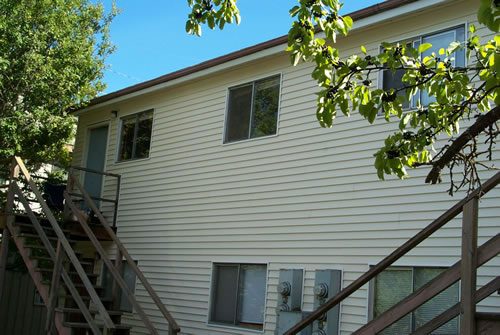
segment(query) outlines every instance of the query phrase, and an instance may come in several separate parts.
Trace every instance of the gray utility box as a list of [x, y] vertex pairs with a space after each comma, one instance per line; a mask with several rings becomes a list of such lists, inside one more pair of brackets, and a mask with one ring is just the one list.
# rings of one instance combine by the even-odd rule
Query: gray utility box
[[278, 298], [278, 311], [301, 311], [302, 305], [303, 269], [281, 269], [280, 272], [279, 282], [277, 290], [279, 295]]
[[[316, 270], [315, 278], [314, 297], [315, 295], [314, 304], [314, 309], [316, 309], [325, 302], [333, 297], [340, 292], [341, 288], [342, 273], [341, 270]], [[339, 328], [340, 306], [338, 305], [328, 311], [324, 316], [313, 323], [313, 330], [314, 334], [323, 335], [335, 335], [339, 334]]]
[[[284, 311], [280, 311], [278, 315], [278, 320], [276, 332], [277, 335], [282, 335], [293, 326], [299, 322], [310, 314], [310, 312]], [[310, 325], [298, 333], [298, 335], [312, 335], [312, 325]]]
[[[278, 335], [282, 335], [289, 329], [304, 318], [304, 313], [301, 311], [302, 307], [303, 283], [303, 269], [281, 269], [280, 272], [279, 281], [277, 289], [278, 294], [277, 315], [277, 325], [275, 333]], [[298, 334], [302, 335], [312, 335], [312, 327], [309, 327]]]

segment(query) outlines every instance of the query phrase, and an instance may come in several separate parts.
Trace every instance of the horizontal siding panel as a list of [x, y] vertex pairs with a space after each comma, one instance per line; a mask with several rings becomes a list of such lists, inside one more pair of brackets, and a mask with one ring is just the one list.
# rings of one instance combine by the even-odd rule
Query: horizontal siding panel
[[[268, 275], [264, 335], [274, 334], [277, 316], [279, 269], [300, 268], [305, 269], [304, 310], [312, 310], [315, 270], [320, 269], [341, 269], [343, 274], [342, 284], [344, 288], [466, 195], [459, 191], [453, 198], [447, 195], [447, 175], [441, 185], [425, 185], [423, 180], [430, 169], [424, 168], [409, 171], [411, 178], [403, 181], [390, 177], [385, 181], [377, 180], [373, 156], [388, 135], [398, 128], [398, 120], [377, 118], [371, 126], [357, 112], [348, 117], [339, 115], [331, 129], [321, 129], [315, 115], [317, 85], [311, 78], [312, 65], [304, 63], [292, 68], [286, 52], [122, 102], [80, 116], [73, 161], [75, 165], [84, 165], [87, 128], [102, 122], [110, 126], [105, 170], [122, 175], [118, 225], [118, 235], [182, 328], [182, 334], [206, 335], [229, 334], [253, 334], [243, 329], [227, 328], [207, 324], [213, 262], [258, 263], [268, 264]], [[281, 102], [277, 135], [223, 145], [224, 123], [228, 88], [278, 73], [282, 74]], [[465, 23], [476, 23], [476, 3], [462, 0], [459, 5], [446, 3], [441, 9], [409, 15], [383, 25], [367, 27], [353, 33], [347, 38], [339, 37], [338, 45], [344, 55], [360, 52], [360, 45], [364, 45], [370, 53], [377, 53], [381, 40], [396, 41]], [[151, 153], [149, 159], [115, 163], [119, 133], [119, 119], [110, 120], [110, 110], [119, 110], [119, 118], [150, 108], [155, 108]], [[460, 258], [461, 214], [429, 239], [396, 263], [400, 266], [450, 266]], [[350, 334], [367, 321], [368, 284], [341, 303], [341, 334]], [[500, 190], [495, 190], [480, 201], [479, 243], [498, 233], [500, 222], [499, 202]], [[138, 283], [136, 296], [164, 335], [169, 327], [142, 286]], [[500, 257], [496, 257], [478, 270], [478, 285], [483, 285], [499, 274]], [[500, 296], [494, 295], [482, 301], [479, 311], [500, 311]], [[134, 326], [134, 334], [148, 334], [140, 319], [128, 316], [127, 321]], [[106, 197], [114, 197], [116, 181], [106, 178], [103, 192]], [[113, 206], [103, 205], [104, 213], [110, 218]], [[481, 171], [481, 176], [484, 181], [494, 173]], [[442, 135], [438, 143], [445, 144], [448, 138]], [[377, 87], [377, 75], [373, 74], [373, 88]], [[479, 34], [486, 35], [487, 31], [481, 28]], [[491, 164], [499, 166], [499, 158]]]

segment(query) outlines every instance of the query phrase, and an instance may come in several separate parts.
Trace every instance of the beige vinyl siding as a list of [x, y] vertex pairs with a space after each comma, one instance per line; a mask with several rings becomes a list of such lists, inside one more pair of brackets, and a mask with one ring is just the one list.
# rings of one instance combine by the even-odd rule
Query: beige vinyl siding
[[[275, 327], [279, 270], [283, 268], [305, 268], [304, 310], [313, 310], [314, 271], [318, 269], [342, 269], [345, 287], [463, 197], [463, 193], [450, 197], [446, 194], [447, 184], [429, 186], [422, 183], [427, 169], [410, 171], [411, 178], [404, 181], [389, 178], [385, 181], [378, 180], [373, 165], [373, 154], [398, 124], [379, 118], [371, 126], [356, 113], [350, 117], [338, 116], [332, 129], [320, 129], [315, 117], [315, 83], [310, 79], [311, 66], [303, 64], [291, 68], [288, 55], [283, 53], [160, 91], [84, 114], [80, 118], [74, 154], [74, 165], [83, 165], [86, 130], [90, 124], [105, 121], [110, 123], [106, 170], [123, 175], [118, 222], [118, 235], [181, 326], [183, 334], [251, 334], [255, 332], [207, 325], [212, 262], [268, 263], [268, 279], [264, 334], [274, 334]], [[278, 135], [222, 145], [227, 89], [231, 86], [282, 73], [281, 107], [279, 113]], [[346, 55], [359, 52], [361, 43], [372, 53], [377, 53], [381, 40], [394, 41], [477, 20], [475, 1], [465, 1], [458, 5], [451, 4], [444, 10], [433, 9], [355, 32], [347, 39], [341, 39], [338, 46]], [[149, 159], [115, 163], [120, 118], [154, 107], [152, 147]], [[460, 216], [400, 261], [398, 265], [433, 266], [450, 266], [460, 258]], [[368, 321], [368, 289], [368, 284], [341, 304], [341, 334], [349, 334]], [[498, 232], [500, 222], [499, 193], [496, 189], [480, 202], [480, 243]], [[139, 283], [136, 296], [158, 327], [166, 333], [166, 324]], [[500, 260], [497, 256], [479, 271], [478, 285], [482, 285], [499, 274]], [[500, 297], [496, 294], [481, 303], [480, 310], [500, 311]], [[105, 196], [114, 196], [115, 185], [109, 178], [104, 187]], [[147, 334], [140, 320], [133, 319], [135, 334]], [[109, 121], [112, 110], [119, 110], [119, 117]], [[105, 215], [111, 216], [111, 207], [104, 205]], [[483, 173], [485, 179], [493, 173]]]

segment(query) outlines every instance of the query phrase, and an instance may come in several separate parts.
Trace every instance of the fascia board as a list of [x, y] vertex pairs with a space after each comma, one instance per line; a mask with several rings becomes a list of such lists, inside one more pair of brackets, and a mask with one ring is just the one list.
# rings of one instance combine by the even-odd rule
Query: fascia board
[[[256, 60], [270, 56], [276, 55], [285, 51], [286, 43], [285, 43], [266, 49], [232, 60], [171, 80], [165, 82], [160, 84], [108, 100], [101, 103], [84, 108], [74, 113], [75, 116], [114, 104], [139, 96], [151, 93], [209, 75]], [[451, 1], [452, 0], [420, 0], [367, 17], [354, 21], [353, 31], [377, 24], [392, 19]]]

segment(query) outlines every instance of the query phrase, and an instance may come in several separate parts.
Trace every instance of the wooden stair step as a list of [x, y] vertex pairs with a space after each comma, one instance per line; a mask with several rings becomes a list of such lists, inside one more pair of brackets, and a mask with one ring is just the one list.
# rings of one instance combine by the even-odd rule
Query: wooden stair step
[[[53, 262], [51, 258], [50, 257], [42, 256], [30, 255], [30, 258], [34, 260], [49, 261]], [[79, 260], [81, 265], [83, 266], [86, 265], [92, 265], [95, 263], [91, 261], [81, 260]], [[69, 263], [71, 262], [67, 259], [65, 259], [64, 261], [65, 263]]]
[[[53, 269], [51, 268], [35, 268], [35, 271], [46, 273], [52, 273], [53, 271]], [[91, 273], [86, 273], [87, 277], [91, 278], [95, 278], [99, 277], [99, 274]], [[73, 271], [71, 271], [67, 273], [69, 274], [67, 275], [73, 275], [78, 276], [78, 273]]]
[[[32, 223], [17, 222], [18, 221], [14, 222], [14, 225], [23, 228], [29, 228], [35, 230], [35, 229]], [[50, 226], [42, 225], [42, 229], [47, 230], [53, 232], [53, 230], [52, 226]], [[69, 233], [70, 231], [67, 229], [63, 229], [61, 230], [65, 233]]]
[[[82, 313], [80, 309], [76, 308], [59, 307], [55, 309], [57, 312], [68, 313], [80, 314]], [[125, 313], [121, 311], [106, 310], [110, 316], [117, 316], [122, 315]], [[89, 312], [92, 314], [98, 314], [99, 312], [95, 309], [89, 309]]]
[[[35, 249], [41, 250], [47, 252], [45, 247], [42, 245], [33, 244], [25, 243], [24, 246], [24, 248]], [[78, 258], [80, 258], [84, 255], [82, 253], [75, 250], [73, 250], [75, 254]], [[55, 251], [55, 248], [54, 249]]]
[[[83, 328], [87, 329], [91, 327], [86, 323], [84, 322], [64, 322], [63, 324], [68, 327], [71, 328]], [[128, 330], [132, 329], [132, 326], [128, 325], [119, 324], [115, 324], [117, 330]], [[104, 325], [102, 324], [98, 324], [96, 325], [100, 328], [104, 328]]]
[[[112, 298], [104, 297], [105, 298], [99, 297], [100, 301], [104, 303], [112, 302], [113, 300]], [[58, 296], [61, 298], [68, 299], [73, 299], [73, 296], [70, 294], [62, 294]], [[81, 295], [82, 300], [86, 301], [90, 301], [91, 299], [91, 297], [89, 296]]]
[[[28, 238], [33, 238], [40, 239], [39, 235], [37, 234], [25, 233], [21, 233], [20, 232], [19, 237]], [[53, 241], [58, 241], [58, 237], [56, 236], [47, 236], [48, 240]], [[72, 240], [67, 238], [68, 242], [70, 243], [74, 243], [78, 242], [76, 240]]]
[[[85, 285], [82, 283], [75, 283], [73, 282], [74, 287], [78, 289], [81, 288], [85, 288]], [[105, 288], [102, 286], [93, 284], [92, 286], [96, 291], [98, 290], [102, 290]], [[51, 280], [45, 279], [47, 280], [42, 280], [41, 283], [45, 285], [51, 285]], [[62, 286], [67, 287], [66, 283], [63, 281], [61, 281], [60, 284]]]
[[476, 315], [476, 333], [482, 335], [496, 335], [500, 334], [500, 313], [493, 313], [477, 312]]

